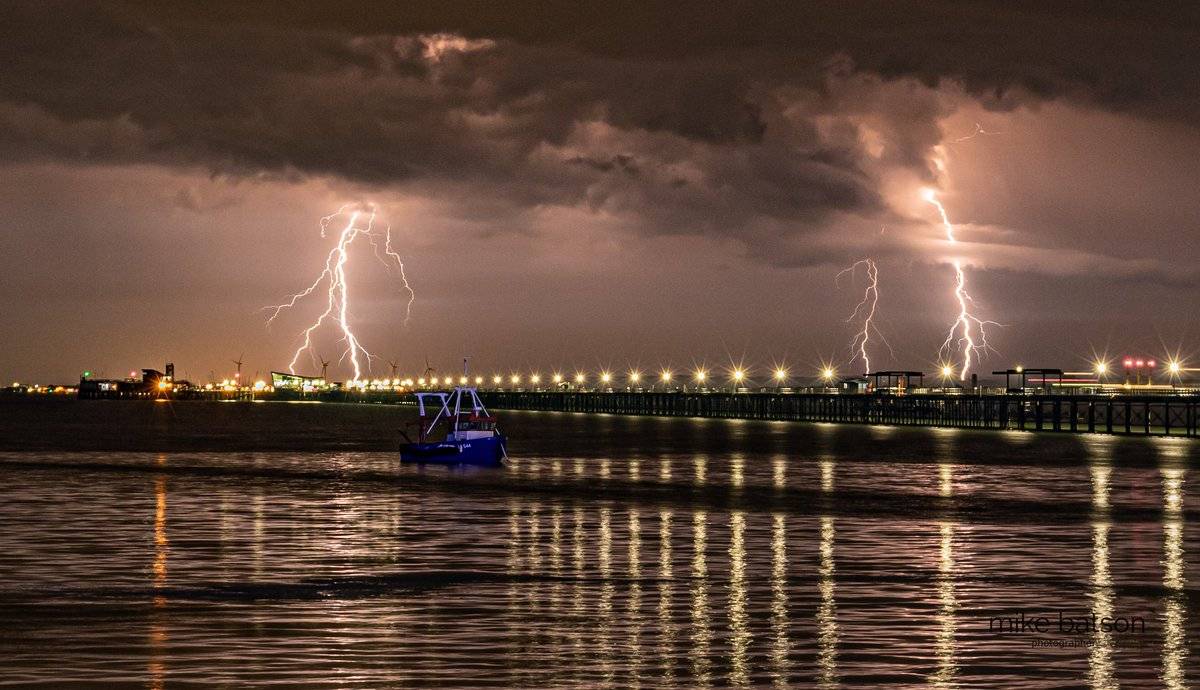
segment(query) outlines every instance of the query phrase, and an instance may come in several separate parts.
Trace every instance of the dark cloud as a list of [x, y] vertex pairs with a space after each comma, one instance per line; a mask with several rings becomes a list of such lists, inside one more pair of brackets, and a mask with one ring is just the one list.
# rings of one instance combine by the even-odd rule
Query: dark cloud
[[[467, 178], [478, 188], [492, 188], [519, 205], [596, 202], [606, 162], [625, 155], [665, 169], [681, 162], [654, 158], [656, 151], [600, 151], [543, 157], [543, 149], [578, 144], [581, 125], [600, 121], [620, 131], [659, 134], [640, 143], [661, 150], [686, 141], [696, 175], [644, 176], [638, 195], [658, 204], [676, 199], [682, 217], [665, 231], [696, 225], [684, 209], [733, 191], [769, 216], [802, 219], [830, 210], [880, 211], [871, 169], [882, 164], [906, 167], [928, 177], [929, 148], [938, 141], [939, 104], [925, 92], [897, 98], [896, 90], [863, 85], [911, 77], [931, 86], [952, 78], [997, 108], [1028, 98], [1069, 97], [1169, 116], [1194, 118], [1200, 86], [1191, 71], [1200, 54], [1194, 5], [1091, 3], [805, 3], [766, 9], [756, 4], [712, 3], [681, 12], [674, 3], [432, 3], [361, 2], [349, 7], [324, 3], [136, 3], [16, 2], [5, 11], [0, 57], [8, 67], [0, 86], [0, 139], [9, 156], [53, 155], [81, 160], [149, 160], [245, 174], [328, 174], [377, 184]], [[886, 145], [880, 162], [863, 152], [863, 123]], [[582, 160], [596, 161], [590, 177], [557, 169]], [[721, 221], [739, 226], [751, 219], [729, 211]], [[635, 196], [625, 187], [618, 205]]]
[[[526, 343], [526, 327], [578, 334], [614, 322], [613, 348], [648, 328], [671, 326], [659, 342], [684, 342], [703, 318], [716, 334], [734, 313], [745, 319], [733, 331], [780, 343], [798, 322], [840, 340], [847, 306], [825, 300], [835, 270], [864, 255], [881, 261], [888, 299], [908, 300], [897, 324], [913, 317], [940, 340], [948, 247], [917, 187], [936, 185], [959, 227], [957, 252], [980, 277], [972, 292], [997, 315], [1037, 313], [1067, 279], [1084, 278], [1096, 296], [1071, 291], [1070, 310], [1111, 303], [1149, 314], [1144, 292], [1187, 305], [1194, 289], [1197, 148], [1200, 144], [1200, 5], [1177, 3], [983, 1], [752, 3], [580, 2], [376, 2], [327, 3], [15, 0], [0, 9], [0, 155], [11, 178], [0, 212], [21, 238], [0, 275], [13, 294], [38, 292], [90, 302], [124, 300], [131, 314], [151, 301], [191, 304], [193, 325], [235, 303], [238, 314], [293, 288], [294, 273], [322, 255], [310, 221], [349, 199], [370, 198], [391, 206], [418, 267], [429, 314], [476, 308], [433, 282], [467, 265], [496, 282], [520, 312], [486, 311], [514, 342]], [[67, 308], [47, 318], [32, 301], [6, 331], [34, 331], [38, 323], [79, 318]], [[454, 324], [428, 319], [442, 329], [444, 347], [460, 347]], [[185, 264], [174, 280], [152, 285], [164, 267]], [[895, 334], [919, 352], [926, 336]], [[603, 303], [618, 282], [625, 292], [616, 306]], [[96, 316], [97, 327], [128, 328], [128, 323]], [[993, 133], [968, 139], [978, 120]]]
[[[85, 162], [152, 162], [237, 175], [327, 175], [378, 186], [409, 186], [429, 195], [460, 195], [465, 215], [476, 204], [524, 209], [550, 205], [579, 206], [621, 214], [630, 226], [663, 233], [715, 233], [748, 238], [761, 219], [789, 221], [784, 232], [803, 234], [831, 213], [850, 212], [869, 216], [884, 213], [876, 179], [889, 165], [907, 168], [928, 179], [928, 149], [937, 142], [940, 107], [928, 88], [896, 89], [805, 43], [796, 52], [701, 39], [677, 53], [632, 49], [638, 36], [623, 35], [624, 17], [603, 29], [613, 41], [605, 50], [567, 16], [557, 38], [523, 32], [498, 17], [495, 27], [459, 22], [460, 10], [450, 7], [436, 23], [386, 7], [360, 6], [369, 24], [304, 8], [279, 15], [212, 6], [197, 15], [195, 8], [106, 3], [16, 4], [9, 9], [0, 57], [10, 67], [0, 85], [0, 148], [10, 159], [49, 157]], [[883, 152], [868, 152], [862, 129], [870, 127]], [[753, 250], [770, 257], [770, 247]]]
[[1191, 70], [1200, 54], [1200, 6], [1182, 0], [1135, 4], [1121, 0], [1070, 0], [1052, 3], [1027, 0], [897, 2], [886, 0], [816, 0], [802, 3], [706, 2], [681, 5], [663, 0], [634, 0], [588, 3], [563, 1], [394, 3], [381, 0], [353, 4], [213, 1], [194, 3], [137, 0], [123, 4], [129, 13], [163, 22], [250, 26], [359, 34], [455, 32], [478, 37], [504, 38], [531, 45], [567, 45], [591, 54], [635, 58], [649, 62], [677, 60], [684, 56], [762, 52], [776, 54], [779, 63], [800, 74], [836, 55], [846, 55], [863, 69], [891, 77], [913, 75], [932, 83], [944, 78], [962, 79], [974, 92], [1004, 103], [1007, 92], [1014, 88], [1042, 96], [1081, 95], [1115, 107], [1130, 107], [1194, 119], [1200, 87]]

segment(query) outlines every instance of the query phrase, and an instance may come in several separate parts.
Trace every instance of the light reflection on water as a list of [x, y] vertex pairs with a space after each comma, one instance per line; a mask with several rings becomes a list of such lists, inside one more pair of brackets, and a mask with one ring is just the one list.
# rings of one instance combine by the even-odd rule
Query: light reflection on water
[[1164, 537], [1162, 565], [1163, 569], [1163, 583], [1167, 590], [1163, 598], [1162, 625], [1163, 629], [1162, 665], [1161, 678], [1165, 687], [1175, 690], [1188, 687], [1186, 669], [1189, 656], [1187, 622], [1188, 599], [1186, 585], [1183, 511], [1185, 498], [1184, 485], [1186, 470], [1186, 447], [1173, 443], [1164, 443], [1160, 449], [1163, 455], [1161, 468], [1164, 514], [1163, 529]]
[[[153, 574], [153, 585], [156, 590], [167, 585], [167, 565], [169, 542], [167, 531], [167, 478], [159, 475], [154, 481], [155, 504], [154, 525], [154, 558], [151, 569]], [[149, 645], [148, 671], [150, 686], [156, 690], [162, 690], [165, 681], [167, 632], [161, 609], [167, 606], [167, 598], [157, 592], [153, 598], [154, 610], [151, 614]]]
[[691, 573], [692, 577], [691, 602], [692, 681], [699, 687], [709, 687], [711, 683], [710, 642], [708, 600], [708, 571], [706, 562], [707, 536], [707, 512], [697, 510], [693, 515], [692, 532], [693, 536]]
[[[930, 434], [927, 459], [886, 466], [837, 448], [836, 429], [796, 426], [816, 434], [814, 454], [690, 450], [645, 457], [522, 457], [500, 473], [413, 472], [385, 454], [126, 454], [119, 456], [9, 454], [1, 456], [0, 608], [9, 632], [0, 642], [0, 666], [15, 683], [74, 678], [163, 687], [179, 680], [373, 687], [395, 685], [518, 685], [524, 687], [797, 687], [873, 687], [885, 682], [955, 687], [1038, 687], [1049, 675], [1094, 687], [1189, 687], [1198, 622], [1188, 612], [1197, 551], [1189, 444], [1149, 442], [1159, 462], [1152, 467], [1126, 465], [1120, 440], [1085, 436], [1083, 461], [1073, 465], [988, 464], [958, 453], [969, 433]], [[987, 620], [996, 615], [1052, 615], [1062, 609], [1067, 615], [1144, 616], [1151, 625], [1143, 647], [1124, 647], [1120, 634], [1098, 631], [1084, 649], [1032, 649], [1029, 637], [990, 634]], [[39, 460], [123, 463], [140, 471], [120, 472], [40, 466]], [[872, 443], [895, 444], [901, 432], [872, 429]], [[359, 471], [398, 474], [398, 484], [358, 476]], [[306, 478], [304, 472], [337, 466], [339, 477]], [[187, 465], [215, 469], [205, 474], [167, 473]], [[637, 494], [637, 487], [666, 485], [670, 492]]]
[[935, 642], [937, 662], [937, 670], [930, 680], [930, 685], [934, 687], [947, 688], [954, 687], [957, 673], [955, 657], [956, 614], [958, 605], [955, 594], [953, 545], [954, 539], [954, 526], [950, 523], [940, 523], [939, 528], [940, 537], [939, 542], [937, 586], [938, 608], [938, 626]]
[[837, 649], [838, 637], [836, 603], [835, 565], [834, 554], [835, 530], [833, 517], [821, 517], [820, 524], [818, 587], [820, 598], [816, 617], [818, 632], [818, 655], [819, 683], [821, 687], [835, 687], [837, 683]]
[[[1093, 539], [1091, 584], [1092, 614], [1098, 619], [1110, 618], [1114, 616], [1114, 594], [1109, 567], [1109, 549], [1108, 542], [1111, 525], [1106, 522], [1098, 521], [1093, 524]], [[1091, 687], [1097, 690], [1105, 690], [1117, 687], [1112, 659], [1113, 636], [1111, 632], [1101, 629], [1095, 634], [1095, 641], [1090, 651], [1088, 679]]]
[[788, 683], [791, 649], [788, 632], [789, 624], [787, 558], [787, 535], [786, 516], [777, 513], [772, 516], [772, 536], [771, 551], [772, 555], [771, 588], [772, 595], [771, 614], [773, 642], [772, 649], [772, 680], [775, 687], [786, 687]]

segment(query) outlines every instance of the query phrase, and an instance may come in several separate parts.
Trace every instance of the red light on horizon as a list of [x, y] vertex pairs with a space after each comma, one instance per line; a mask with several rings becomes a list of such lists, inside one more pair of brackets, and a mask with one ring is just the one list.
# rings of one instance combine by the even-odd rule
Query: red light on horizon
[[1144, 366], [1145, 364], [1144, 360], [1137, 360], [1136, 363], [1136, 367], [1140, 368]]
[[1156, 361], [1152, 359], [1151, 359], [1147, 361], [1147, 366], [1150, 367], [1155, 367], [1156, 365]]
[[1129, 368], [1133, 366], [1133, 361], [1131, 358], [1127, 358], [1123, 361], [1125, 368]]

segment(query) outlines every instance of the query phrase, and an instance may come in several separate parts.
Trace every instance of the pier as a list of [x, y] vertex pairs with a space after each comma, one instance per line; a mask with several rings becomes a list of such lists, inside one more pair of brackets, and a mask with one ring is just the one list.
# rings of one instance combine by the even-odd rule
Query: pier
[[638, 392], [555, 392], [481, 391], [479, 395], [488, 408], [586, 413], [892, 425], [1056, 432], [1154, 435], [1192, 437], [1200, 435], [1200, 395], [1124, 395], [1110, 396], [1078, 395], [926, 394], [894, 395], [806, 393]]

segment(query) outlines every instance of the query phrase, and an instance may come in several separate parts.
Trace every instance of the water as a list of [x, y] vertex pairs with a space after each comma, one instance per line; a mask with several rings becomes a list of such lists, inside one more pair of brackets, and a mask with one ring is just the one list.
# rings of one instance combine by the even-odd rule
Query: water
[[[727, 421], [507, 413], [514, 463], [501, 471], [401, 467], [388, 448], [403, 412], [378, 406], [176, 405], [69, 403], [20, 418], [0, 443], [0, 683], [56, 687], [68, 682], [162, 687], [184, 682], [345, 687], [517, 686], [522, 687], [877, 687], [1188, 687], [1200, 674], [1195, 444], [1189, 441]], [[1105, 617], [1143, 625], [1137, 632], [1057, 632], [1059, 614], [1069, 619]], [[996, 631], [994, 619], [1045, 616], [1049, 631]], [[204, 427], [221, 430], [205, 442]]]

